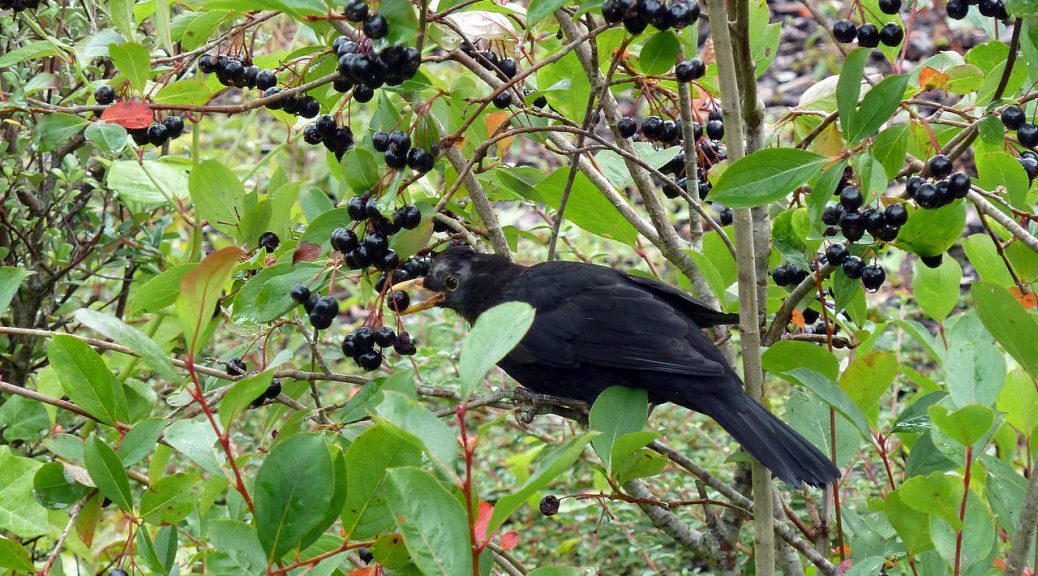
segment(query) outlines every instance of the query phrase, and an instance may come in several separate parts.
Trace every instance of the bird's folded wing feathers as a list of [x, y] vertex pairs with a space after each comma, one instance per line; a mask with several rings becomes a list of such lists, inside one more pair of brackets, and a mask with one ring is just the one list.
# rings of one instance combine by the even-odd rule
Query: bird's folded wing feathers
[[533, 325], [522, 342], [515, 359], [538, 362], [563, 368], [571, 368], [586, 363], [621, 369], [633, 369], [702, 376], [722, 375], [726, 367], [697, 351], [690, 342], [690, 332], [699, 328], [671, 306], [643, 289], [626, 282], [586, 287], [577, 294], [557, 295], [566, 298], [554, 307], [539, 306]]

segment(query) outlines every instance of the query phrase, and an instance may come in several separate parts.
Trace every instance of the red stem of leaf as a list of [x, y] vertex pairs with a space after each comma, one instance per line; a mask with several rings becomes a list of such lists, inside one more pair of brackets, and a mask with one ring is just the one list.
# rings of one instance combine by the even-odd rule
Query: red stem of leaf
[[961, 551], [963, 538], [964, 524], [970, 482], [971, 472], [971, 465], [973, 457], [973, 451], [972, 446], [967, 446], [966, 451], [964, 481], [964, 492], [960, 507], [959, 518], [961, 526], [957, 532], [954, 568], [954, 576], [959, 576], [961, 567]]
[[463, 402], [456, 410], [465, 459], [465, 475], [461, 487], [466, 503], [466, 510], [468, 518], [473, 576], [480, 576], [479, 565], [479, 556], [483, 546], [476, 538], [476, 529], [477, 517], [476, 512], [473, 508], [472, 481], [472, 463], [474, 451], [469, 442], [465, 422], [465, 417], [467, 410], [467, 403]]

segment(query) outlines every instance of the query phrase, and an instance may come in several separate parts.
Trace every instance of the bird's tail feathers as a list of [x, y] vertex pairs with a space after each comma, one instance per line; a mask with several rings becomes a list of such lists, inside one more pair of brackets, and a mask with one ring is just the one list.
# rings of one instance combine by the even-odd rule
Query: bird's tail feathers
[[698, 409], [714, 419], [741, 444], [743, 448], [770, 470], [777, 477], [795, 488], [800, 488], [803, 483], [818, 487], [832, 484], [840, 475], [840, 471], [821, 451], [779, 418], [743, 392], [735, 402], [730, 399], [699, 398], [696, 403]]

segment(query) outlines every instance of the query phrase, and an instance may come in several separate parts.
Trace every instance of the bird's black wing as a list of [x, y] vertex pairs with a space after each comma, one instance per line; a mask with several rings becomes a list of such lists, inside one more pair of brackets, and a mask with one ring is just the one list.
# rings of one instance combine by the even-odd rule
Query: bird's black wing
[[504, 299], [526, 301], [538, 310], [531, 329], [510, 357], [519, 362], [535, 362], [562, 368], [575, 368], [585, 363], [620, 369], [629, 369], [702, 376], [720, 376], [727, 370], [723, 358], [695, 323], [669, 303], [654, 296], [652, 292], [626, 280], [627, 276], [607, 268], [559, 262], [532, 267], [511, 282], [505, 290]]
[[737, 324], [739, 320], [738, 314], [730, 314], [721, 312], [683, 292], [663, 283], [647, 278], [630, 275], [625, 275], [630, 281], [649, 290], [656, 296], [664, 300], [678, 309], [702, 327], [732, 324]]

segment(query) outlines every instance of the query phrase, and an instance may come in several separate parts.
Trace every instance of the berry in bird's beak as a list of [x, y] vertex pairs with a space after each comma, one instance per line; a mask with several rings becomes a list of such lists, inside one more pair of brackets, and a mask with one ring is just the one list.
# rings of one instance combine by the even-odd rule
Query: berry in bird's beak
[[[429, 309], [437, 306], [444, 300], [444, 294], [440, 293], [434, 293], [431, 297], [424, 301], [413, 305], [404, 307], [404, 309], [396, 311], [400, 315], [405, 315]], [[405, 291], [412, 288], [426, 289], [424, 283], [425, 278], [423, 277], [395, 284], [391, 288], [394, 294], [398, 292], [406, 293]]]

